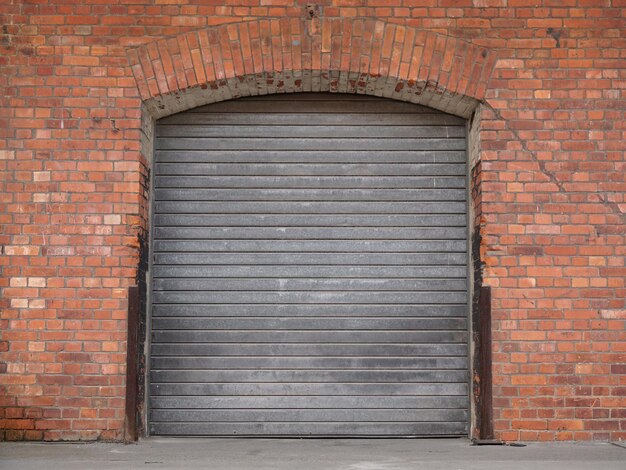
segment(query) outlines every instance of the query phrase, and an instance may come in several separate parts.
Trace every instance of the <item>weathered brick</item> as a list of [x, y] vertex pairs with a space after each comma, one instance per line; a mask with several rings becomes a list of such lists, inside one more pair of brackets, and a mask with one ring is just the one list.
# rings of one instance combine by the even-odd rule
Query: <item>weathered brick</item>
[[[319, 19], [306, 20], [302, 6], [290, 0], [254, 0], [224, 5], [116, 5], [112, 14], [102, 14], [101, 6], [81, 3], [52, 11], [44, 2], [28, 4], [30, 14], [23, 16], [19, 2], [2, 10], [18, 22], [10, 35], [21, 47], [6, 50], [0, 62], [0, 109], [0, 172], [2, 234], [0, 350], [8, 355], [0, 365], [1, 380], [12, 386], [11, 403], [0, 402], [6, 419], [0, 421], [5, 439], [123, 439], [126, 286], [136, 283], [139, 254], [138, 234], [149, 229], [150, 130], [140, 118], [152, 119], [231, 96], [228, 80], [237, 76], [239, 93], [319, 91], [372, 93], [390, 85], [395, 99], [411, 100], [468, 118], [474, 113], [470, 136], [472, 228], [481, 235], [480, 259], [484, 284], [492, 287], [495, 425], [497, 437], [504, 440], [626, 439], [624, 419], [626, 290], [624, 284], [626, 114], [618, 104], [625, 99], [624, 46], [617, 40], [626, 20], [626, 2], [614, 0], [611, 7], [595, 8], [593, 2], [560, 1], [559, 7], [529, 7], [526, 0], [480, 0], [372, 1], [366, 6], [325, 2]], [[334, 82], [323, 74], [351, 78]], [[281, 80], [290, 72], [295, 80]]]

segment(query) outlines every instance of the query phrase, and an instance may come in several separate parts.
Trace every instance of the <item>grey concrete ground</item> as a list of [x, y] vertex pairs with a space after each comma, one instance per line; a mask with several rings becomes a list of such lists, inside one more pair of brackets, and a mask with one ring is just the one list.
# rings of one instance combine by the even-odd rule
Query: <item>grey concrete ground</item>
[[185, 439], [151, 438], [132, 445], [92, 443], [88, 444], [41, 443], [0, 443], [0, 468], [22, 470], [151, 469], [272, 470], [400, 470], [411, 469], [438, 470], [442, 469], [463, 470], [520, 469], [543, 470], [561, 469], [626, 470], [626, 447], [605, 443], [528, 443], [526, 447], [494, 446], [473, 446], [465, 439], [262, 439], [205, 439], [189, 438]]

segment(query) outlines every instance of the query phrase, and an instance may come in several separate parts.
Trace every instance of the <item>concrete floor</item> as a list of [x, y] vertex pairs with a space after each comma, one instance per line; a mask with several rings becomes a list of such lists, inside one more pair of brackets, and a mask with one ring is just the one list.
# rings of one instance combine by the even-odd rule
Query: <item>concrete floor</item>
[[519, 469], [544, 470], [560, 469], [575, 470], [626, 470], [626, 445], [603, 443], [528, 443], [526, 447], [496, 446], [471, 446], [467, 439], [241, 439], [233, 438], [210, 439], [188, 438], [179, 439], [163, 438], [151, 438], [132, 445], [94, 443], [84, 444], [52, 443], [0, 443], [0, 468], [21, 470], [152, 469], [267, 470], [438, 470], [442, 469], [463, 470]]

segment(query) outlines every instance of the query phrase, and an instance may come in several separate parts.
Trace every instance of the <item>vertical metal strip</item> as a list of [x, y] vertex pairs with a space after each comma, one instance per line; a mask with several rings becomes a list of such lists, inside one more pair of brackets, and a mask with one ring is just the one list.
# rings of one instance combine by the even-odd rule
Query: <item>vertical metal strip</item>
[[480, 394], [481, 398], [480, 407], [480, 436], [482, 440], [494, 439], [493, 430], [492, 377], [492, 352], [491, 307], [491, 286], [480, 286], [479, 308], [480, 338], [480, 369], [481, 373], [480, 388]]
[[140, 307], [140, 291], [138, 286], [130, 286], [128, 289], [128, 311], [127, 360], [126, 388], [125, 415], [125, 440], [128, 442], [133, 442], [137, 440], [137, 399], [138, 383], [137, 378], [138, 370], [137, 366], [138, 326]]

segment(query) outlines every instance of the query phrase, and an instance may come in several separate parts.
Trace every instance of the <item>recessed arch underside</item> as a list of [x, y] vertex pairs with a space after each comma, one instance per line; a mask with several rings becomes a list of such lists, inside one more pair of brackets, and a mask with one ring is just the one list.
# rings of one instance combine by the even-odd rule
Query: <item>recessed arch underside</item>
[[495, 64], [496, 55], [487, 49], [453, 37], [373, 19], [302, 19], [282, 18], [235, 23], [184, 33], [174, 37], [159, 40], [128, 51], [128, 57], [143, 102], [151, 118], [158, 118], [210, 103], [235, 98], [276, 93], [315, 92], [335, 92], [380, 96], [419, 104], [467, 118], [484, 98], [488, 82]]

